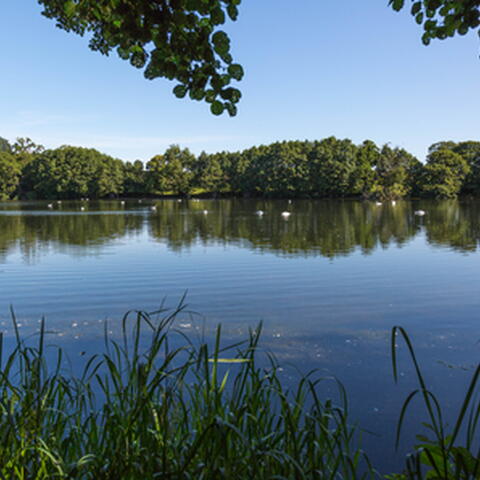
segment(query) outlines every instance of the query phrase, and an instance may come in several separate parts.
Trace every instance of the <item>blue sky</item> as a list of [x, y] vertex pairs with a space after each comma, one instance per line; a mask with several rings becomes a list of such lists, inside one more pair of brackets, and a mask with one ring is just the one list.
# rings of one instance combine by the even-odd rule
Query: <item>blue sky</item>
[[0, 42], [2, 46], [0, 84], [0, 135], [11, 140], [19, 136], [27, 136], [49, 148], [67, 144], [93, 147], [125, 160], [147, 160], [175, 142], [196, 152], [234, 150], [285, 139], [320, 139], [328, 136], [347, 137], [358, 143], [368, 138], [380, 144], [388, 142], [406, 148], [423, 160], [429, 145], [439, 140], [480, 139], [480, 43], [475, 33], [441, 42], [437, 41], [425, 48], [420, 41], [421, 31], [407, 12], [397, 14], [387, 7], [388, 0], [243, 0], [239, 20], [225, 27], [231, 36], [234, 58], [245, 67], [246, 76], [239, 86], [243, 94], [237, 117], [213, 117], [204, 103], [177, 99], [171, 93], [174, 84], [166, 80], [146, 81], [140, 71], [114, 56], [104, 57], [88, 49], [86, 39], [57, 29], [53, 22], [43, 17], [35, 0], [3, 0], [0, 18]]

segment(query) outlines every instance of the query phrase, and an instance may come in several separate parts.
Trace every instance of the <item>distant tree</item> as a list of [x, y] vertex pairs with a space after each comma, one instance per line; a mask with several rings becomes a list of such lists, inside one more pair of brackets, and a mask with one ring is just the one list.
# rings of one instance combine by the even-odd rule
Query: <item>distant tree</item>
[[36, 156], [24, 169], [24, 176], [22, 180], [22, 190], [38, 198], [67, 198], [92, 197], [103, 197], [121, 194], [123, 182], [123, 165], [120, 161], [92, 149], [68, 146], [64, 146], [54, 150], [47, 150]]
[[189, 194], [193, 187], [195, 156], [187, 149], [182, 149], [177, 145], [171, 145], [163, 155], [158, 155], [154, 157], [147, 163], [148, 181], [151, 192], [163, 194], [171, 193], [183, 195]]
[[242, 152], [242, 157], [245, 153], [248, 158], [248, 165], [245, 175], [245, 182], [248, 186], [248, 191], [264, 195], [280, 195], [289, 196], [297, 194], [301, 194], [305, 192], [305, 181], [308, 176], [308, 160], [305, 142], [285, 141], [283, 142], [277, 142], [267, 146], [262, 146], [250, 149], [246, 152]]
[[421, 163], [416, 158], [405, 150], [397, 147], [392, 149], [389, 145], [384, 145], [379, 154], [375, 170], [375, 177], [371, 192], [375, 196], [381, 199], [387, 200], [400, 198], [410, 194], [413, 188], [414, 181], [413, 174]]
[[2, 137], [0, 137], [0, 152], [11, 152], [11, 146], [8, 140]]
[[16, 160], [14, 155], [6, 151], [0, 151], [0, 200], [7, 200], [13, 198], [16, 194], [20, 180], [21, 168]]
[[357, 148], [349, 139], [339, 140], [334, 137], [329, 137], [319, 142], [315, 142], [309, 154], [309, 184], [313, 194], [317, 196], [347, 196], [352, 194], [353, 186], [355, 182]]
[[423, 190], [426, 195], [438, 198], [453, 198], [457, 196], [462, 186], [464, 179], [470, 173], [470, 168], [466, 160], [459, 154], [447, 149], [440, 149], [431, 152], [428, 156], [424, 170], [423, 185]]
[[226, 190], [225, 172], [222, 163], [222, 155], [217, 153], [215, 154], [208, 154], [205, 152], [201, 152], [195, 163], [195, 184], [200, 188], [208, 192], [220, 192]]
[[480, 142], [476, 141], [466, 141], [462, 142], [459, 142], [453, 150], [454, 152], [460, 154], [470, 167], [470, 172], [466, 177], [462, 189], [462, 193], [476, 195], [480, 195]]
[[127, 161], [124, 166], [124, 193], [127, 195], [140, 195], [145, 194], [146, 190], [146, 172], [143, 164], [141, 160], [137, 160], [132, 163]]
[[226, 182], [232, 192], [238, 195], [238, 194], [247, 195], [255, 190], [254, 180], [251, 177], [251, 168], [250, 170], [251, 155], [249, 155], [250, 150], [240, 152], [220, 152], [222, 167], [226, 175]]
[[356, 167], [352, 194], [368, 197], [371, 195], [374, 185], [376, 176], [375, 169], [378, 163], [379, 163], [380, 151], [379, 147], [371, 140], [366, 140], [357, 148], [356, 155]]
[[123, 193], [124, 175], [124, 165], [122, 161], [103, 154], [96, 161], [96, 172], [95, 177], [91, 178], [89, 184], [89, 195], [96, 198], [102, 198], [106, 197], [117, 196]]
[[12, 151], [15, 155], [18, 161], [22, 168], [32, 161], [35, 156], [43, 152], [46, 149], [41, 145], [37, 144], [27, 137], [18, 137], [12, 146]]
[[462, 189], [462, 193], [473, 195], [480, 195], [480, 142], [476, 141], [467, 141], [461, 142], [445, 141], [433, 144], [429, 149], [430, 153], [440, 150], [449, 150], [462, 156], [469, 166], [470, 170], [463, 183]]
[[38, 154], [42, 153], [45, 149], [42, 145], [37, 144], [27, 137], [18, 137], [12, 146], [12, 152], [17, 155], [26, 153], [31, 154]]

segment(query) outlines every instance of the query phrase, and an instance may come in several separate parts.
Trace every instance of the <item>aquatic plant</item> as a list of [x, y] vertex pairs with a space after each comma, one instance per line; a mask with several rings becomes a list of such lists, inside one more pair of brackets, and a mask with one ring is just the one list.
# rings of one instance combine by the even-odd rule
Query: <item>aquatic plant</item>
[[226, 346], [222, 343], [220, 325], [213, 342], [195, 342], [175, 329], [175, 318], [184, 309], [182, 304], [172, 312], [129, 312], [121, 319], [121, 340], [116, 340], [105, 330], [105, 352], [86, 358], [78, 376], [68, 370], [65, 351], [57, 347], [53, 363], [47, 348], [45, 320], [41, 321], [38, 338], [22, 339], [13, 313], [16, 342], [11, 352], [5, 353], [3, 338], [0, 347], [0, 479], [196, 479], [306, 479], [365, 478], [374, 476], [367, 458], [357, 446], [356, 428], [348, 424], [348, 406], [345, 391], [339, 383], [340, 406], [317, 396], [318, 379], [313, 372], [300, 378], [294, 387], [286, 388], [279, 377], [279, 367], [274, 357], [266, 352], [261, 366], [258, 360], [261, 325], [250, 332], [246, 341]]
[[480, 413], [480, 401], [478, 397], [480, 370], [480, 363], [473, 374], [453, 424], [453, 428], [449, 428], [445, 420], [440, 401], [428, 387], [415, 354], [412, 343], [407, 333], [402, 327], [397, 326], [392, 329], [391, 342], [391, 353], [394, 378], [398, 381], [397, 354], [397, 337], [401, 337], [405, 342], [414, 367], [419, 387], [408, 395], [402, 407], [397, 426], [396, 442], [398, 447], [402, 427], [405, 417], [412, 401], [417, 397], [421, 398], [427, 414], [427, 421], [422, 424], [428, 430], [429, 435], [418, 434], [416, 438], [420, 442], [415, 447], [414, 452], [407, 457], [405, 471], [401, 474], [391, 475], [387, 477], [392, 480], [413, 479], [472, 480], [480, 478], [480, 444], [478, 432]]

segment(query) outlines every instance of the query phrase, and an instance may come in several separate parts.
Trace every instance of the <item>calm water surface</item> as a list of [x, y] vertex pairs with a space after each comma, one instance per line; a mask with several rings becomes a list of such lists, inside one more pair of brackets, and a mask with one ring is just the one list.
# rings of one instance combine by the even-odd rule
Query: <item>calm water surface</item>
[[[305, 372], [315, 367], [323, 376], [335, 375], [345, 384], [350, 396], [351, 416], [373, 435], [364, 435], [365, 446], [382, 470], [397, 468], [400, 456], [394, 452], [392, 438], [401, 403], [415, 385], [412, 369], [404, 354], [399, 385], [392, 383], [388, 336], [393, 325], [403, 325], [411, 335], [431, 387], [442, 399], [448, 412], [456, 405], [479, 357], [480, 267], [480, 203], [476, 201], [399, 202], [394, 206], [352, 201], [296, 201], [224, 200], [176, 201], [127, 200], [123, 206], [119, 201], [53, 203], [51, 210], [45, 202], [0, 203], [0, 325], [8, 340], [12, 334], [8, 307], [13, 304], [25, 335], [36, 331], [41, 315], [47, 318], [51, 342], [67, 347], [73, 358], [81, 352], [93, 353], [100, 348], [105, 318], [111, 331], [116, 335], [121, 315], [131, 308], [154, 310], [164, 301], [173, 308], [186, 290], [189, 310], [202, 315], [182, 314], [178, 326], [193, 335], [212, 332], [216, 324], [222, 322], [226, 339], [243, 338], [250, 327], [264, 321], [263, 348], [273, 351], [284, 365], [285, 382], [292, 381], [297, 367]], [[412, 441], [414, 423], [424, 418], [419, 407], [408, 421], [401, 454]], [[333, 384], [325, 383], [325, 394], [334, 395]], [[428, 212], [423, 218], [413, 215], [418, 208]], [[288, 221], [282, 218], [281, 211], [290, 210]]]

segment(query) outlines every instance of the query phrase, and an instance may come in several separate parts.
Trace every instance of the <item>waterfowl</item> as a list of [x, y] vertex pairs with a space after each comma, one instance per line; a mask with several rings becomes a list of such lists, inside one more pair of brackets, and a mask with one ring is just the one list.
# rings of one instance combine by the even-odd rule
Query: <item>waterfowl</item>
[[257, 210], [256, 213], [256, 215], [261, 216], [264, 214], [264, 211], [261, 210]]
[[395, 206], [396, 205], [396, 201], [394, 200], [392, 200], [391, 203], [392, 206]]
[[208, 210], [204, 209], [206, 210], [203, 210], [203, 214], [206, 215], [209, 213]]
[[285, 211], [281, 213], [281, 216], [285, 218], [288, 218], [291, 214], [291, 212]]
[[150, 210], [155, 211], [157, 210], [157, 207], [156, 206], [152, 206], [151, 205]]
[[381, 206], [382, 204], [382, 202], [377, 201], [376, 204], [377, 206]]
[[423, 216], [427, 213], [423, 210], [417, 210], [413, 213], [416, 215], [419, 216]]
[[85, 207], [83, 206], [81, 206], [80, 209], [81, 211], [85, 211]]
[[53, 204], [50, 203], [46, 206], [50, 209], [54, 208], [53, 207]]

